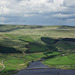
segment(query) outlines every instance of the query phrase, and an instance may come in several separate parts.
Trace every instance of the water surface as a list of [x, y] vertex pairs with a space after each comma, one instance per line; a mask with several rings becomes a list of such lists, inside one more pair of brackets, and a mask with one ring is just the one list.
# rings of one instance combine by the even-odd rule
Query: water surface
[[[49, 67], [43, 64], [39, 61], [34, 61], [36, 62], [31, 62], [30, 65], [25, 69], [29, 69], [27, 70], [22, 70], [15, 74], [12, 75], [75, 75], [75, 70], [69, 70], [55, 69], [49, 69]], [[45, 68], [46, 68], [46, 69], [45, 70]]]

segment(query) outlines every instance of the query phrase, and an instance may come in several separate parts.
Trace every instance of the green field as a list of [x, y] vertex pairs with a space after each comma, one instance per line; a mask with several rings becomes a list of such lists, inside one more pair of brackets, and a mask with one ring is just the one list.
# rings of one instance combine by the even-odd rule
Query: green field
[[[65, 68], [71, 69], [75, 69], [75, 60], [70, 58], [69, 59], [69, 55], [65, 56], [57, 56], [53, 58], [46, 59], [44, 62], [44, 63], [49, 65], [50, 67], [51, 65], [55, 67], [56, 66], [58, 68], [67, 69]], [[71, 54], [70, 56], [73, 56], [71, 55], [75, 56], [75, 54]]]
[[[45, 26], [29, 25], [0, 25], [0, 63], [3, 59], [4, 61], [5, 68], [0, 74], [1, 75], [11, 75], [11, 74], [16, 72], [21, 69], [26, 67], [28, 64], [28, 62], [35, 61], [36, 61], [42, 58], [45, 58], [45, 61], [43, 63], [52, 67], [67, 69], [75, 69], [75, 26], [65, 26], [59, 25], [49, 26]], [[2, 70], [3, 66], [4, 65], [0, 64], [0, 70]], [[51, 52], [53, 53], [50, 53]], [[63, 55], [65, 56], [62, 56]]]
[[[16, 72], [26, 67], [27, 67], [28, 63], [32, 61], [36, 61], [43, 57], [44, 57], [43, 53], [36, 53], [34, 54], [28, 54], [24, 55], [20, 54], [11, 54], [5, 55], [5, 53], [3, 57], [2, 55], [2, 59], [4, 60], [5, 69], [0, 73], [2, 75], [6, 74], [7, 75], [11, 75], [11, 74]], [[1, 68], [0, 66], [0, 69], [2, 69], [3, 65]]]

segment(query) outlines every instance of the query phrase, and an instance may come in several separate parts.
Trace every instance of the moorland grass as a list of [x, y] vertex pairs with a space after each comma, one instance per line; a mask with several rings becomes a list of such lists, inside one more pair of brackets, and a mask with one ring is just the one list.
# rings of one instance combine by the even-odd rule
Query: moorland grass
[[[0, 54], [0, 60], [4, 60], [4, 64], [6, 67], [0, 74], [1, 75], [10, 75], [18, 70], [19, 70], [27, 66], [28, 62], [31, 62], [33, 60], [35, 61], [41, 59], [43, 57], [44, 57], [46, 56], [42, 54], [44, 53], [25, 54], [25, 51], [30, 48], [30, 50], [37, 51], [35, 50], [40, 50], [40, 46], [42, 45], [41, 51], [42, 49], [42, 51], [48, 48], [44, 47], [45, 45], [46, 47], [47, 43], [40, 39], [43, 37], [55, 39], [70, 38], [75, 38], [75, 27], [69, 26], [63, 26], [59, 25], [55, 26], [37, 26], [31, 25], [33, 26], [27, 25], [1, 25], [0, 28], [0, 46], [9, 47], [7, 48], [11, 47], [14, 48], [19, 51], [21, 51], [23, 52], [18, 54], [18, 53], [11, 54], [13, 53], [9, 54], [8, 53], [2, 54]], [[56, 55], [57, 56], [53, 58], [49, 58], [44, 61], [44, 63], [51, 66], [52, 65], [53, 65], [60, 68], [60, 67], [65, 68], [75, 69], [75, 62], [74, 58], [75, 54], [70, 54], [74, 52], [75, 52], [75, 42], [67, 41], [62, 41], [62, 40], [55, 43], [54, 44], [54, 40], [53, 40], [51, 45], [52, 45], [59, 49], [59, 51], [62, 51], [66, 53], [64, 56], [61, 56], [63, 54], [58, 53], [60, 52], [53, 53], [52, 55]], [[28, 48], [25, 46], [30, 44], [28, 43], [33, 43], [35, 42], [40, 44], [38, 46], [30, 45], [29, 48]], [[49, 57], [51, 54], [48, 54]], [[2, 68], [1, 66], [0, 69]], [[58, 55], [60, 54], [60, 56]], [[68, 56], [65, 56], [66, 55]]]

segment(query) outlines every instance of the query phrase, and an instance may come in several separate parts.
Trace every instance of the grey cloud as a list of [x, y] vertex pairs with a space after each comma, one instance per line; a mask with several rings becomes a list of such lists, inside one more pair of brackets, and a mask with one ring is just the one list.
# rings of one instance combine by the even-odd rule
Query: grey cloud
[[47, 0], [47, 2], [54, 2], [54, 0]]
[[[5, 23], [13, 23], [20, 24], [18, 23], [22, 24], [20, 23], [25, 24], [67, 24], [68, 22], [69, 21], [71, 22], [69, 23], [73, 22], [72, 24], [74, 24], [75, 22], [74, 23], [75, 15], [75, 0], [73, 0], [73, 2], [70, 1], [72, 0], [60, 0], [62, 1], [58, 0], [1, 0], [0, 3], [0, 17], [1, 17], [0, 19]], [[0, 23], [2, 23], [1, 21]], [[3, 17], [5, 18], [2, 18]]]
[[29, 0], [14, 0], [18, 2], [25, 1], [31, 1]]
[[75, 6], [75, 0], [64, 0], [64, 5], [67, 6]]

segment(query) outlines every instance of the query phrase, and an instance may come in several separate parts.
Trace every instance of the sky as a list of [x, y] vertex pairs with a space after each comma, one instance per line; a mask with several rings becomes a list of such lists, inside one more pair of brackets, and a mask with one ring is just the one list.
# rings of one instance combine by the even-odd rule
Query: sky
[[75, 26], [75, 0], [0, 0], [0, 24], [11, 24], [26, 25], [70, 25]]

